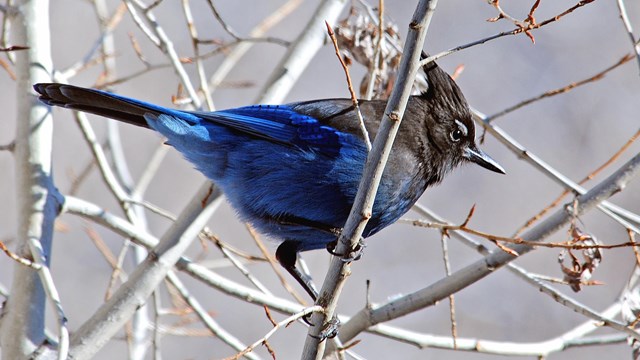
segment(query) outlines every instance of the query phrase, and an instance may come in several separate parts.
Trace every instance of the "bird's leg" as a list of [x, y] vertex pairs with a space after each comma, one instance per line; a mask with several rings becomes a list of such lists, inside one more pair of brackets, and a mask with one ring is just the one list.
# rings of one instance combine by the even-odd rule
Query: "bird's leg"
[[[298, 242], [294, 241], [286, 240], [278, 246], [276, 253], [276, 257], [283, 268], [287, 270], [306, 291], [310, 295], [314, 302], [316, 302], [319, 296], [310, 276], [302, 272], [296, 267], [296, 263], [298, 256]], [[321, 341], [335, 337], [338, 333], [340, 322], [336, 316], [335, 316], [327, 322], [317, 338]], [[309, 326], [314, 326], [307, 317], [303, 317], [303, 319]]]
[[332, 317], [325, 325], [323, 329], [318, 336], [309, 335], [317, 339], [321, 342], [329, 338], [333, 338], [337, 336], [339, 332], [339, 328], [340, 322], [337, 316]]
[[276, 257], [283, 268], [287, 270], [312, 298], [315, 303], [318, 297], [318, 293], [312, 281], [311, 277], [301, 271], [296, 267], [296, 263], [298, 255], [298, 243], [295, 241], [286, 240], [278, 246], [276, 253]]
[[364, 248], [366, 247], [366, 243], [362, 237], [361, 237], [356, 245], [351, 251], [346, 254], [341, 254], [336, 252], [335, 249], [337, 246], [338, 239], [331, 242], [327, 243], [327, 251], [331, 254], [335, 256], [341, 257], [343, 262], [350, 262], [359, 260], [362, 256], [364, 252]]

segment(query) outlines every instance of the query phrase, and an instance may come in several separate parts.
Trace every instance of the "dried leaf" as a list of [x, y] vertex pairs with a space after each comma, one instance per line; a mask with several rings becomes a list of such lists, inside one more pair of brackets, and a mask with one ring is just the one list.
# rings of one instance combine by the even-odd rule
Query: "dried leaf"
[[[361, 13], [357, 8], [352, 8], [348, 16], [339, 22], [335, 29], [336, 38], [344, 58], [357, 62], [369, 69], [361, 81], [359, 89], [361, 97], [365, 97], [370, 83], [371, 76], [375, 76], [372, 94], [372, 99], [387, 99], [395, 82], [403, 45], [396, 24], [385, 22], [383, 28], [384, 39], [380, 45], [380, 60], [376, 65], [374, 62], [376, 58], [376, 50], [379, 40], [379, 28], [375, 21], [365, 13]], [[414, 86], [414, 94], [418, 94], [426, 90], [426, 80], [417, 80]]]
[[[595, 270], [602, 260], [602, 255], [599, 248], [587, 248], [581, 250], [582, 256], [581, 260], [570, 249], [564, 250], [558, 255], [558, 261], [564, 274], [564, 279], [571, 287], [574, 292], [579, 292], [581, 289], [581, 285], [588, 284], [597, 284], [590, 280]], [[573, 227], [571, 233], [573, 243], [582, 245], [591, 246], [600, 244], [594, 236], [583, 232], [578, 227]], [[565, 265], [565, 259], [568, 254], [571, 264], [568, 266]]]

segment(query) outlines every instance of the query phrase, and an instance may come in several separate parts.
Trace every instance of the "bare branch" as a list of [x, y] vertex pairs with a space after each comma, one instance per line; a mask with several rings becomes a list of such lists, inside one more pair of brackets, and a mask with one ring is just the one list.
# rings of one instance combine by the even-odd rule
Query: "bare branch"
[[621, 20], [629, 37], [632, 46], [635, 53], [638, 64], [640, 67], [640, 45], [636, 39], [634, 35], [632, 26], [627, 14], [626, 8], [624, 0], [617, 0], [617, 4], [620, 15]]
[[[340, 340], [348, 341], [365, 329], [373, 325], [399, 317], [431, 305], [477, 281], [485, 277], [516, 258], [511, 254], [498, 250], [489, 254], [482, 259], [425, 288], [388, 302], [369, 311], [364, 309], [354, 316], [350, 322], [358, 327], [351, 327], [348, 323], [343, 326], [340, 333]], [[574, 217], [587, 211], [622, 189], [632, 178], [640, 173], [640, 154], [638, 154], [613, 174], [585, 194], [577, 198], [575, 207], [568, 207], [560, 210], [524, 234], [523, 238], [529, 241], [541, 242], [560, 228], [570, 223]], [[640, 334], [625, 325], [610, 319], [605, 319], [604, 324], [640, 340]], [[521, 256], [532, 250], [532, 246], [516, 245], [511, 248]], [[585, 315], [596, 317], [596, 312], [586, 310]], [[565, 304], [574, 301], [567, 298]]]
[[[70, 356], [77, 358], [89, 358], [120, 329], [138, 307], [144, 304], [146, 300], [171, 269], [191, 242], [195, 238], [220, 202], [220, 192], [210, 193], [210, 184], [205, 184], [194, 197], [175, 223], [165, 234], [163, 238], [153, 250], [151, 254], [136, 270], [125, 284], [86, 322], [73, 334], [71, 341]], [[110, 321], [103, 321], [108, 317]]]
[[[347, 221], [338, 240], [336, 252], [342, 254], [347, 258], [359, 241], [372, 211], [375, 195], [398, 129], [410, 95], [414, 78], [419, 68], [419, 60], [429, 24], [437, 3], [435, 0], [425, 0], [418, 3], [410, 24], [401, 62], [398, 79], [387, 104], [384, 115], [371, 151], [367, 159], [356, 197]], [[325, 312], [313, 314], [312, 322], [315, 326], [311, 327], [306, 341], [302, 359], [319, 359], [323, 357], [324, 353], [325, 342], [319, 342], [319, 335], [331, 320], [337, 304], [342, 287], [350, 271], [350, 263], [339, 257], [333, 257], [329, 269], [318, 298], [317, 303], [325, 308]]]

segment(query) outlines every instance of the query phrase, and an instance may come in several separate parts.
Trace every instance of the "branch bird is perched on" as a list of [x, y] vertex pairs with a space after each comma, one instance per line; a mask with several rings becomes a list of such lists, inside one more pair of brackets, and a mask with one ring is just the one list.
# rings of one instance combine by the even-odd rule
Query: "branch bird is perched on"
[[[275, 256], [315, 300], [317, 294], [308, 277], [296, 268], [298, 252], [328, 247], [334, 243], [346, 221], [354, 200], [367, 156], [367, 151], [352, 102], [348, 99], [315, 100], [275, 106], [260, 105], [210, 112], [175, 110], [98, 90], [53, 83], [34, 85], [44, 103], [99, 115], [157, 131], [203, 174], [220, 187], [241, 218], [250, 223], [262, 233], [282, 241]], [[378, 190], [371, 217], [363, 233], [364, 238], [370, 236], [396, 221], [407, 212], [429, 186], [439, 183], [449, 171], [464, 162], [472, 162], [495, 172], [505, 173], [498, 163], [476, 147], [474, 138], [475, 130], [465, 98], [453, 80], [433, 62], [423, 67], [429, 86], [425, 93], [410, 98]], [[375, 137], [386, 105], [384, 100], [360, 101], [360, 107], [369, 135]]]

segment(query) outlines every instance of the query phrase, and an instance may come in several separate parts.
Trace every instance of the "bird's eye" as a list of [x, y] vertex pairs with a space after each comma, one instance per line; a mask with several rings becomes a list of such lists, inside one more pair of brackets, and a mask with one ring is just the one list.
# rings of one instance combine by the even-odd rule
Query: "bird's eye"
[[457, 120], [454, 120], [458, 128], [454, 130], [450, 133], [450, 137], [453, 142], [457, 142], [468, 135], [468, 130], [466, 126], [460, 121], [456, 119]]
[[457, 142], [462, 138], [464, 134], [463, 133], [460, 129], [455, 129], [450, 133], [450, 137], [452, 141]]

